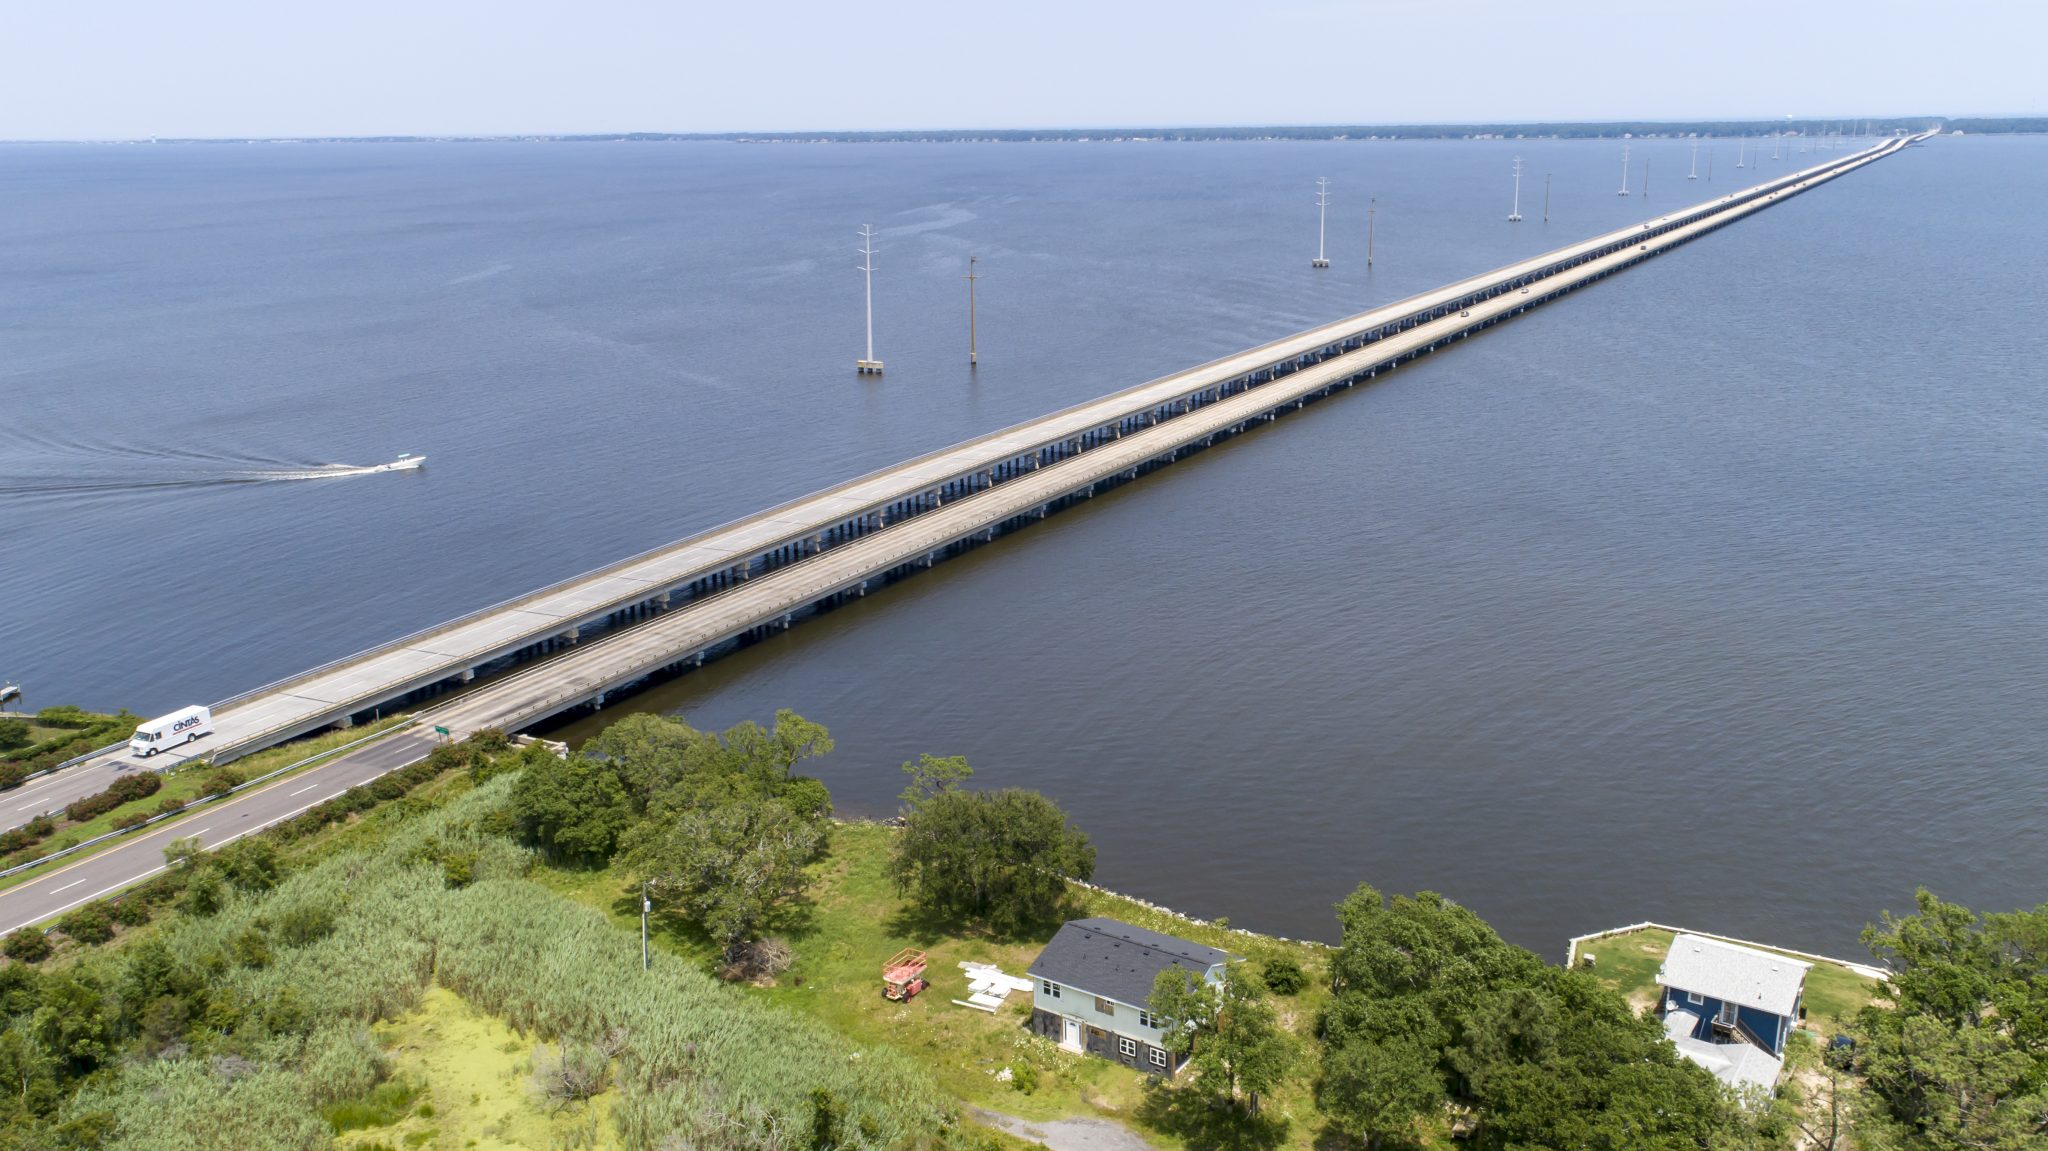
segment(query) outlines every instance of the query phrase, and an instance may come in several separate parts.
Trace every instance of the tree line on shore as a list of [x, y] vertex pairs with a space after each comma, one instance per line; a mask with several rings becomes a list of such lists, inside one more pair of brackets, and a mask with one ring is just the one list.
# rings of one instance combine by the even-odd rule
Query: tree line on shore
[[[724, 979], [772, 978], [791, 958], [775, 932], [831, 851], [831, 792], [807, 771], [833, 748], [825, 727], [784, 709], [768, 727], [747, 722], [714, 734], [659, 716], [629, 716], [565, 759], [537, 746], [516, 752], [498, 738], [444, 750], [387, 790], [395, 829], [368, 847], [295, 867], [263, 836], [205, 855], [184, 851], [141, 897], [75, 912], [63, 932], [82, 946], [51, 956], [41, 932], [10, 937], [0, 987], [0, 1151], [178, 1146], [173, 1135], [147, 1136], [140, 1116], [183, 1132], [202, 1122], [247, 1132], [210, 1104], [163, 1102], [208, 1089], [318, 1146], [305, 1116], [382, 1080], [389, 1068], [353, 1027], [404, 1011], [435, 978], [551, 1039], [550, 1082], [629, 1090], [620, 1121], [628, 1147], [653, 1147], [680, 1129], [708, 1146], [921, 1147], [953, 1142], [922, 1077], [907, 1111], [874, 1096], [875, 1082], [806, 1071], [752, 1099], [740, 1119], [711, 1101], [670, 1097], [660, 1056], [645, 1045], [652, 1017], [622, 1025], [590, 1007], [595, 971], [620, 962], [614, 930], [520, 879], [536, 854], [565, 867], [610, 868], [712, 943]], [[1275, 1146], [1291, 1121], [1320, 1124], [1321, 1137], [1372, 1149], [1463, 1144], [1487, 1151], [1865, 1148], [1871, 1151], [2030, 1151], [2048, 1146], [2048, 908], [1981, 916], [1923, 892], [1912, 914], [1883, 917], [1864, 937], [1892, 971], [1883, 999], [1846, 1023], [1842, 1047], [1794, 1049], [1795, 1074], [1771, 1097], [1739, 1098], [1676, 1053], [1658, 1026], [1585, 971], [1560, 969], [1505, 941], [1473, 912], [1433, 893], [1391, 898], [1363, 885], [1337, 907], [1341, 937], [1327, 957], [1322, 1008], [1290, 1028], [1276, 1005], [1308, 979], [1298, 965], [1231, 963], [1215, 984], [1163, 975], [1148, 1004], [1191, 1070], [1150, 1092], [1143, 1118], [1216, 1145]], [[887, 871], [906, 903], [936, 922], [1005, 939], [1039, 938], [1073, 907], [1071, 880], [1092, 876], [1096, 850], [1051, 799], [1022, 789], [975, 789], [965, 759], [925, 755], [910, 763]], [[552, 1007], [493, 973], [512, 957], [561, 954]], [[448, 808], [407, 810], [406, 791], [455, 768], [475, 787]], [[1318, 1116], [1286, 1118], [1259, 1105], [1287, 1085], [1311, 1093]], [[379, 798], [366, 789], [307, 828], [356, 818]], [[96, 946], [154, 917], [160, 924], [133, 947]], [[682, 981], [674, 995], [704, 1005], [707, 988]], [[754, 1035], [752, 1017], [734, 1007], [734, 1035]]]

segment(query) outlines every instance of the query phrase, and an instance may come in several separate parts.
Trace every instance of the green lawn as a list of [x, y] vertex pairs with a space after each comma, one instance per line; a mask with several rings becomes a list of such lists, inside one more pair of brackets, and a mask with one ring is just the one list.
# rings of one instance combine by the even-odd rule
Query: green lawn
[[[948, 1091], [964, 1102], [1031, 1119], [1099, 1115], [1129, 1124], [1158, 1146], [1214, 1146], [1229, 1140], [1198, 1107], [1171, 1107], [1172, 1093], [1150, 1092], [1146, 1076], [1101, 1059], [1074, 1056], [1029, 1033], [1030, 995], [1016, 992], [995, 1016], [952, 1003], [968, 995], [961, 960], [999, 964], [1006, 973], [1022, 975], [1057, 926], [1055, 922], [1023, 939], [996, 939], [934, 923], [907, 911], [884, 873], [892, 830], [877, 824], [836, 825], [831, 850], [806, 901], [776, 932], [792, 946], [798, 959], [774, 984], [751, 992], [818, 1017], [859, 1042], [887, 1044], [920, 1059]], [[1309, 1095], [1315, 1047], [1308, 1040], [1327, 982], [1325, 950], [1191, 924], [1112, 895], [1077, 888], [1075, 914], [1109, 916], [1258, 959], [1282, 951], [1294, 956], [1309, 973], [1310, 986], [1296, 997], [1275, 1000], [1302, 1042], [1303, 1060], [1291, 1082], [1264, 1103], [1269, 1126], [1256, 1141], [1263, 1147], [1311, 1148], [1323, 1131]], [[542, 871], [535, 873], [540, 883], [606, 910], [623, 926], [637, 923], [637, 896], [618, 871]], [[905, 1005], [883, 999], [880, 965], [902, 947], [919, 948], [929, 953], [931, 988]], [[657, 923], [656, 944], [711, 966], [713, 948], [688, 924], [664, 919]], [[996, 1077], [1027, 1062], [1037, 1071], [1037, 1089], [1026, 1095]]]
[[[214, 769], [196, 760], [183, 768], [162, 772], [163, 785], [155, 794], [130, 802], [83, 823], [68, 823], [58, 816], [58, 829], [33, 850], [43, 856], [112, 831], [115, 821], [137, 811], [154, 814], [167, 797], [188, 802], [202, 793], [204, 782]], [[231, 769], [251, 779], [362, 738], [387, 731], [403, 723], [405, 717], [389, 717], [377, 723], [342, 731], [331, 731], [275, 747], [235, 761]], [[0, 879], [0, 890], [40, 877], [53, 869], [73, 863], [124, 841], [116, 838], [36, 868]], [[192, 809], [150, 827], [154, 829], [181, 821], [206, 808]]]
[[[1593, 972], [1598, 981], [1621, 993], [1640, 1010], [1653, 1009], [1659, 996], [1656, 977], [1673, 939], [1673, 932], [1653, 927], [1585, 942], [1577, 948], [1581, 960], [1588, 955], [1596, 956]], [[1814, 964], [1805, 983], [1804, 1002], [1808, 1010], [1806, 1027], [1827, 1035], [1880, 995], [1879, 984], [1843, 966], [1787, 955]]]

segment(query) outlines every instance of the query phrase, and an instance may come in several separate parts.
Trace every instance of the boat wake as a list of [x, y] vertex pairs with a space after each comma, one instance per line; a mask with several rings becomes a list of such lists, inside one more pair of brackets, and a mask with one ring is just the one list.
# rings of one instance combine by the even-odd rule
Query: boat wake
[[[268, 483], [337, 479], [420, 469], [425, 457], [406, 455], [388, 463], [371, 465], [337, 463], [293, 465], [291, 461], [252, 460], [231, 462], [245, 465], [237, 467], [198, 466], [204, 457], [151, 453], [158, 458], [115, 472], [96, 469], [56, 468], [32, 473], [0, 474], [0, 499], [25, 499], [104, 496]], [[245, 466], [272, 463], [284, 466]]]

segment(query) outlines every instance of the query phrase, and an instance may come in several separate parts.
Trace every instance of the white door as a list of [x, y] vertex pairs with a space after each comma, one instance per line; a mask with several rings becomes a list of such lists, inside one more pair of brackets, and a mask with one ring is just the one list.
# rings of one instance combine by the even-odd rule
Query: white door
[[1062, 1045], [1071, 1048], [1078, 1049], [1081, 1045], [1081, 1026], [1075, 1019], [1063, 1019], [1064, 1028]]

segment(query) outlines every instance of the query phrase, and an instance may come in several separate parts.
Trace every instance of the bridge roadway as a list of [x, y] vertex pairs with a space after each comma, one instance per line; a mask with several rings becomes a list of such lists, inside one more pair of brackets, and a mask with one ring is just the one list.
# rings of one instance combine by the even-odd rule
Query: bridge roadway
[[426, 713], [421, 723], [254, 792], [219, 804], [0, 894], [0, 933], [47, 920], [80, 903], [111, 893], [162, 869], [161, 848], [172, 836], [195, 835], [208, 847], [250, 833], [425, 755], [435, 743], [427, 729], [438, 724], [461, 734], [490, 726], [514, 730], [570, 708], [587, 705], [664, 667], [693, 663], [715, 646], [751, 632], [785, 625], [838, 597], [861, 594], [903, 571], [935, 562], [948, 552], [1041, 517], [1066, 501], [1088, 498], [1104, 485], [1119, 483], [1398, 366], [1725, 225], [1911, 143], [1904, 139], [1862, 156], [1855, 164], [1815, 174], [1761, 197], [1745, 200], [1517, 289], [1378, 341], [1369, 349], [1326, 360], [1265, 386], [1200, 407], [1185, 418], [1161, 422], [1001, 484], [938, 505], [933, 510], [644, 621], [539, 666], [507, 676]]
[[[1406, 336], [1511, 293], [1517, 297], [1645, 243], [1695, 234], [1702, 223], [1732, 219], [1896, 151], [1911, 140], [1891, 141], [1437, 289], [886, 468], [214, 705], [216, 735], [149, 764], [165, 767], [190, 754], [224, 761], [314, 730], [417, 702], [424, 694], [586, 639], [586, 633], [621, 627], [724, 592], [788, 565], [848, 546], [893, 525], [928, 515], [963, 496], [1000, 488], [1051, 466], [1101, 449], [1139, 431], [1168, 424], [1335, 360]], [[112, 748], [0, 797], [0, 829], [106, 787], [116, 772], [140, 765], [121, 748]]]

